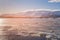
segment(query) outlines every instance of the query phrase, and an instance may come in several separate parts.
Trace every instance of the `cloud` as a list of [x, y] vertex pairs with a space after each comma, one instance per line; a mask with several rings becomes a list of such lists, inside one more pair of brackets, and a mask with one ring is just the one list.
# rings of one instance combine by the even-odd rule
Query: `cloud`
[[24, 10], [20, 12], [23, 12], [34, 11], [60, 11], [59, 9], [30, 9], [28, 10]]
[[47, 2], [60, 2], [60, 0], [50, 0]]

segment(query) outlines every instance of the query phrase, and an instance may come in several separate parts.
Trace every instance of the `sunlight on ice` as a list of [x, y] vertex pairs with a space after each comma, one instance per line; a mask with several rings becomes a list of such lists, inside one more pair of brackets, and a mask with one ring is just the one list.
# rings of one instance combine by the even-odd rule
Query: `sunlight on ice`
[[5, 21], [5, 19], [1, 18], [0, 19], [0, 26], [6, 26]]
[[1, 19], [0, 20], [0, 26], [3, 25], [3, 21], [5, 20]]

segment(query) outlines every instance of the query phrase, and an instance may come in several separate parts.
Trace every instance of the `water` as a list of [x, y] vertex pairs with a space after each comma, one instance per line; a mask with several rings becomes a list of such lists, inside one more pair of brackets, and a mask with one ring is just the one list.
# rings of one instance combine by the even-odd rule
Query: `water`
[[[1, 31], [5, 29], [4, 28], [3, 26], [8, 26], [12, 27], [7, 29], [7, 28], [4, 30], [17, 30], [18, 31], [18, 35], [29, 35], [27, 34], [30, 33], [30, 32], [39, 34], [41, 32], [51, 32], [51, 30], [55, 30], [53, 31], [57, 34], [60, 34], [60, 18], [0, 18], [0, 35], [3, 35], [3, 31]], [[23, 33], [24, 34], [22, 34], [22, 33]]]

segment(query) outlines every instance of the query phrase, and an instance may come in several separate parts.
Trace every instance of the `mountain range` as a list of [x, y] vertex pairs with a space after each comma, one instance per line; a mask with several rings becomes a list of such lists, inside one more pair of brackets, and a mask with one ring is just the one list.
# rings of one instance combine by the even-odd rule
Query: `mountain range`
[[10, 18], [13, 17], [11, 18], [18, 17], [16, 18], [21, 17], [29, 17], [27, 18], [32, 17], [30, 18], [34, 17], [38, 17], [47, 18], [51, 18], [49, 17], [55, 18], [60, 17], [60, 11], [26, 11], [28, 12], [23, 12], [12, 14], [14, 13], [8, 14], [2, 14], [1, 13], [0, 18], [2, 17], [2, 18], [6, 17]]

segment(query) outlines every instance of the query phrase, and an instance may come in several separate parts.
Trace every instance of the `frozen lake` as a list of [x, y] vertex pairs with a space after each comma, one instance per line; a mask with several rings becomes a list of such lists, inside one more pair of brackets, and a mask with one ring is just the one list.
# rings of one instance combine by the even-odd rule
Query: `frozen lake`
[[51, 32], [51, 30], [54, 30], [56, 34], [60, 34], [60, 18], [54, 18], [56, 19], [52, 18], [0, 18], [0, 31], [1, 32], [0, 34], [1, 36], [2, 34], [4, 32], [1, 30], [4, 30], [4, 27], [2, 26], [10, 26], [11, 28], [7, 30], [13, 30], [17, 29], [19, 35], [20, 34], [22, 34], [19, 32], [23, 32], [24, 34], [24, 31], [27, 36], [27, 32], [28, 33], [32, 32], [33, 33], [46, 32]]

